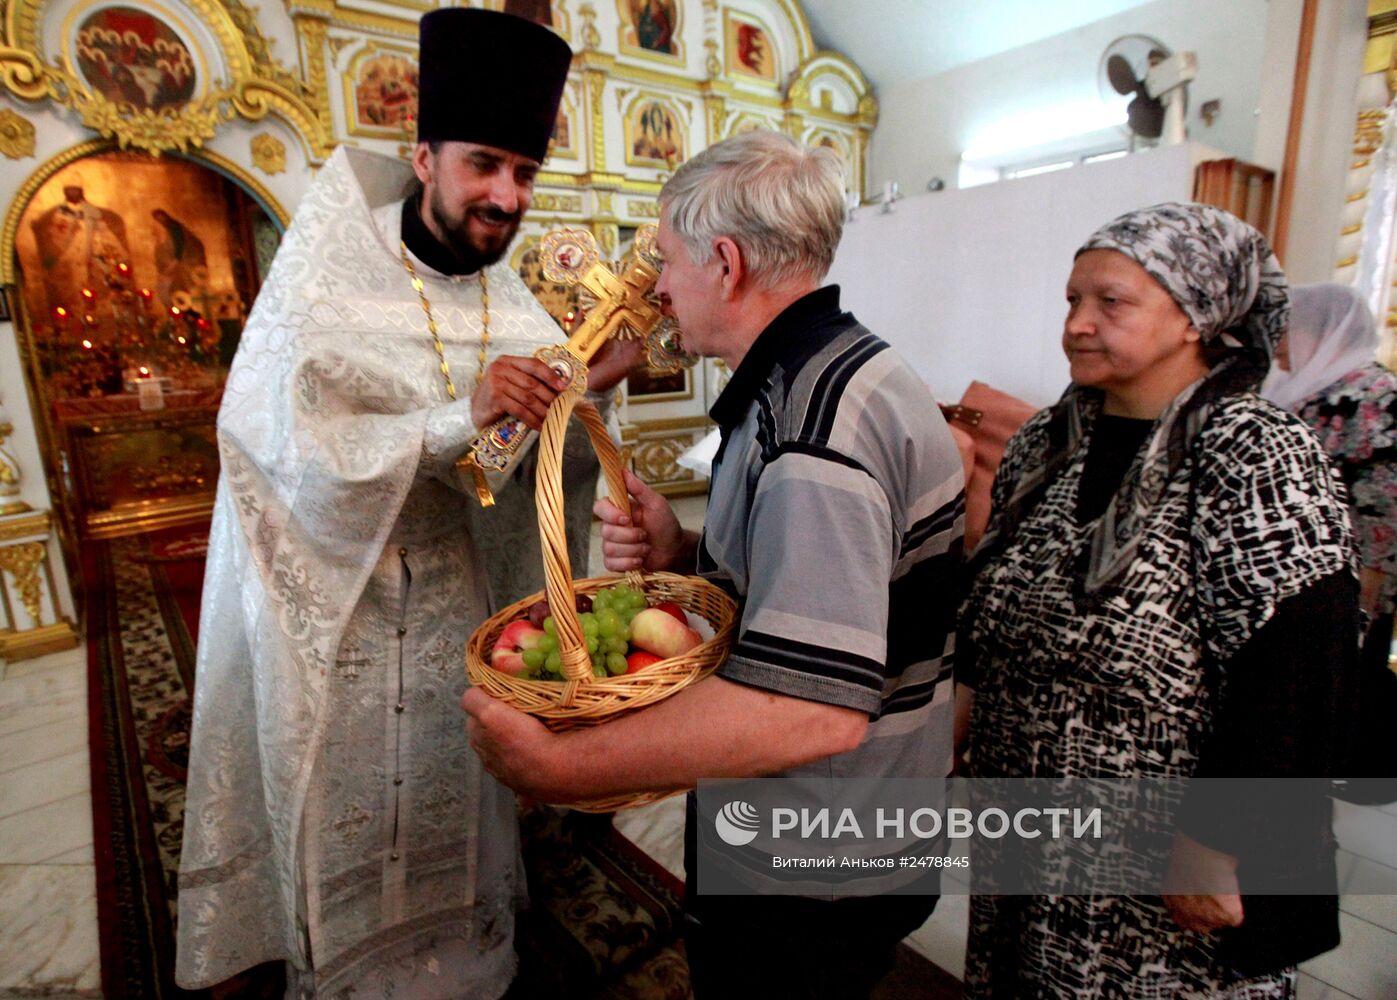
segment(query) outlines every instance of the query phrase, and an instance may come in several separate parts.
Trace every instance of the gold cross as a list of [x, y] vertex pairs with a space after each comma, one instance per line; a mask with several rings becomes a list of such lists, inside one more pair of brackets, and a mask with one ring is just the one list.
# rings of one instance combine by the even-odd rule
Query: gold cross
[[[575, 387], [586, 387], [588, 364], [610, 337], [646, 338], [664, 319], [657, 305], [647, 299], [659, 278], [659, 264], [654, 247], [655, 226], [647, 225], [638, 230], [631, 263], [619, 276], [601, 259], [593, 236], [585, 230], [564, 229], [548, 234], [540, 244], [540, 256], [545, 277], [552, 282], [583, 285], [598, 300], [565, 344], [545, 347], [534, 354]], [[513, 464], [530, 432], [520, 419], [506, 416], [482, 432], [475, 440], [457, 466], [472, 477], [481, 506], [490, 506], [495, 502], [484, 475], [485, 470], [506, 472]]]

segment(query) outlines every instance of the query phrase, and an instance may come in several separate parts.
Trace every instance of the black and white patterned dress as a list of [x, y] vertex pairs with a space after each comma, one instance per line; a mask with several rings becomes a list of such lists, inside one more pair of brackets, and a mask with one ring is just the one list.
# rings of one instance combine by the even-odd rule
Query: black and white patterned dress
[[[1042, 494], [976, 578], [963, 612], [961, 656], [976, 692], [970, 749], [976, 775], [1017, 777], [1082, 776], [1129, 778], [1196, 775], [1219, 708], [1219, 673], [1206, 664], [1225, 664], [1286, 601], [1325, 577], [1343, 576], [1351, 565], [1351, 542], [1340, 489], [1321, 450], [1301, 422], [1250, 393], [1221, 397], [1191, 450], [1191, 458], [1163, 484], [1147, 514], [1135, 526], [1139, 535], [1128, 567], [1102, 589], [1088, 596], [1081, 584], [1096, 516], [1083, 519], [1080, 501], [1092, 441], [1111, 419], [1099, 416], [1100, 396], [1084, 393], [1080, 402], [1083, 436]], [[972, 901], [966, 984], [968, 997], [1276, 998], [1294, 995], [1294, 968], [1246, 979], [1219, 961], [1215, 937], [1179, 929], [1158, 897], [1096, 896], [976, 896]], [[993, 490], [997, 520], [1023, 474], [1047, 450], [1051, 411], [1042, 411], [1009, 444]], [[1111, 470], [1106, 497], [1122, 479], [1141, 475], [1143, 447]], [[1157, 841], [1167, 847], [1173, 831], [1162, 830]]]

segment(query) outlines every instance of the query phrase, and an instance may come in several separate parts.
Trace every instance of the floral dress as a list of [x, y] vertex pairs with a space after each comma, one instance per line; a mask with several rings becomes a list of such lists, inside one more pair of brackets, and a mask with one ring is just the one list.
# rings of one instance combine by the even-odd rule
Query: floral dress
[[1377, 611], [1379, 616], [1391, 614], [1397, 605], [1397, 375], [1376, 363], [1349, 373], [1300, 405], [1299, 417], [1315, 430], [1325, 451], [1337, 462], [1350, 494], [1350, 512], [1362, 564], [1387, 574]]

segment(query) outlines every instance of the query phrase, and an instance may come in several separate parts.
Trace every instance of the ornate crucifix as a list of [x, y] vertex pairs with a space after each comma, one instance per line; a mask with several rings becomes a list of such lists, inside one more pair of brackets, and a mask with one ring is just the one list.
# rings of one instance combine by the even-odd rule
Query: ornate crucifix
[[[630, 263], [619, 273], [601, 259], [594, 237], [586, 230], [564, 229], [546, 235], [539, 248], [544, 275], [550, 281], [566, 284], [579, 284], [597, 300], [582, 323], [565, 344], [545, 347], [534, 354], [575, 387], [585, 387], [589, 362], [613, 335], [622, 339], [645, 338], [649, 365], [661, 372], [672, 372], [697, 361], [679, 348], [674, 324], [664, 318], [652, 293], [662, 265], [654, 246], [656, 226], [644, 225], [637, 232]], [[530, 432], [520, 419], [506, 416], [479, 435], [457, 466], [472, 476], [482, 506], [491, 506], [494, 501], [483, 472], [488, 471], [505, 472], [514, 464]]]

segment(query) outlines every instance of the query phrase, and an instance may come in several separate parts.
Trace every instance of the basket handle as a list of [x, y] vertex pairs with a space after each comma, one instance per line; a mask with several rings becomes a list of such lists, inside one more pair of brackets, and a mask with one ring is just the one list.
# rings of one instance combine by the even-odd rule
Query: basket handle
[[[584, 398], [585, 388], [575, 387], [558, 394], [545, 417], [538, 445], [536, 497], [546, 583], [545, 591], [555, 624], [564, 676], [572, 682], [583, 682], [593, 679], [592, 667], [576, 608], [576, 598], [567, 544], [563, 505], [562, 456], [567, 423], [574, 410], [586, 429], [605, 476], [608, 498], [628, 516], [632, 513], [621, 458], [594, 405]], [[637, 570], [626, 573], [626, 582], [638, 590], [643, 584], [643, 577]]]

